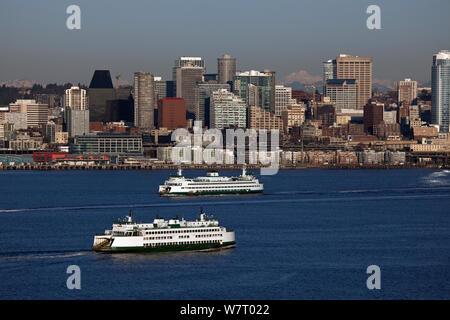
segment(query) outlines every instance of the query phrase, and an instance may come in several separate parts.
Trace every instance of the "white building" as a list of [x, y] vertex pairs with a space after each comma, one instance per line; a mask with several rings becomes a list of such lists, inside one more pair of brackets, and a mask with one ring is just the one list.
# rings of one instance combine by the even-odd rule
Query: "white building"
[[13, 103], [10, 104], [10, 112], [17, 112], [26, 114], [27, 118], [27, 127], [36, 127], [42, 124], [46, 124], [48, 120], [49, 113], [47, 104], [42, 104], [38, 103], [34, 100], [28, 99], [20, 99]]
[[281, 116], [282, 111], [286, 110], [289, 105], [294, 104], [296, 103], [296, 99], [292, 99], [292, 88], [283, 86], [284, 85], [276, 85], [275, 88], [275, 115], [277, 116]]
[[432, 75], [432, 123], [439, 125], [439, 131], [442, 133], [446, 133], [450, 132], [450, 51], [444, 50], [433, 56]]
[[210, 128], [222, 129], [232, 127], [246, 128], [246, 104], [243, 100], [232, 93], [225, 89], [221, 89], [212, 93], [211, 99], [210, 114]]
[[64, 107], [66, 108], [70, 108], [73, 110], [86, 110], [88, 106], [86, 91], [86, 90], [80, 88], [76, 86], [73, 86], [69, 89], [65, 90], [64, 101]]

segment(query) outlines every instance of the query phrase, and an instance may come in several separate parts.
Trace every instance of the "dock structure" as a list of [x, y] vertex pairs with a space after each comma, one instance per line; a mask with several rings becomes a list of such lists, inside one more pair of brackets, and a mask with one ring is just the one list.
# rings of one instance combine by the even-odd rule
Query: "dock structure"
[[[167, 170], [177, 170], [181, 166], [173, 164], [157, 164], [147, 165], [125, 164], [82, 165], [61, 165], [39, 164], [24, 164], [20, 165], [0, 165], [0, 171], [19, 170], [57, 171], [80, 170]], [[280, 164], [279, 170], [298, 170], [315, 168], [318, 169], [403, 169], [427, 168], [432, 169], [449, 169], [450, 165], [442, 165], [433, 163], [421, 164], [415, 164], [408, 163], [404, 164], [332, 164], [320, 165], [302, 164], [292, 165]], [[242, 169], [242, 165], [214, 165], [199, 164], [195, 165], [181, 165], [182, 170], [238, 170]], [[248, 170], [258, 170], [264, 167], [260, 165], [245, 165]]]

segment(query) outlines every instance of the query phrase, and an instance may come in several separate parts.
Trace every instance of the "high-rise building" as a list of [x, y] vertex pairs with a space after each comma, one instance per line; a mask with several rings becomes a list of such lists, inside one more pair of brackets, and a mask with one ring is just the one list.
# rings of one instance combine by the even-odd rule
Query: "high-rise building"
[[353, 79], [357, 80], [358, 88], [358, 97], [357, 108], [361, 110], [372, 96], [372, 57], [362, 57], [342, 54], [333, 61], [333, 79]]
[[[253, 105], [259, 106], [268, 111], [275, 112], [275, 73], [268, 70], [261, 72], [253, 70], [247, 72], [237, 73], [233, 78], [233, 93], [238, 96], [246, 102], [248, 106]], [[249, 85], [255, 86], [253, 88]], [[250, 86], [250, 92], [248, 91]]]
[[376, 126], [382, 122], [383, 122], [383, 115], [384, 107], [383, 105], [367, 104], [364, 107], [364, 114], [363, 118], [364, 126], [364, 130], [365, 132], [370, 134], [374, 134], [375, 130], [375, 126]]
[[233, 127], [244, 128], [246, 127], [246, 104], [242, 99], [225, 89], [221, 89], [212, 93], [211, 99], [210, 116], [210, 127], [212, 128], [221, 129]]
[[206, 71], [205, 64], [204, 60], [200, 57], [180, 57], [174, 61], [174, 65], [173, 69], [172, 80], [176, 82], [177, 80], [177, 69], [183, 67], [187, 66], [191, 66], [203, 68], [203, 74]]
[[113, 88], [110, 72], [107, 70], [96, 70], [94, 74], [87, 92], [90, 118], [90, 121], [96, 122], [99, 121], [104, 122], [108, 121], [108, 106], [115, 100], [129, 100], [130, 94], [130, 89], [126, 88]]
[[338, 113], [345, 109], [356, 109], [358, 100], [357, 99], [358, 89], [357, 85], [357, 81], [354, 79], [328, 79], [325, 84], [325, 97], [329, 98], [331, 103], [335, 105]]
[[206, 83], [201, 83], [197, 85], [195, 90], [196, 96], [196, 109], [195, 116], [196, 120], [201, 121], [203, 125], [209, 127], [210, 123], [209, 124], [210, 116], [210, 101], [211, 94], [215, 91], [222, 89], [226, 89], [226, 90], [230, 91], [230, 84]]
[[450, 51], [446, 50], [443, 50], [433, 56], [432, 73], [431, 77], [432, 79], [432, 123], [439, 125], [439, 131], [442, 133], [446, 133], [450, 132]]
[[134, 126], [145, 130], [149, 130], [154, 128], [154, 119], [155, 99], [154, 80], [153, 76], [149, 73], [145, 72], [136, 72], [134, 75]]
[[417, 98], [417, 81], [413, 81], [407, 78], [402, 81], [397, 82], [398, 103], [402, 103], [406, 102], [408, 105], [412, 103], [413, 100]]
[[64, 101], [64, 106], [65, 108], [69, 107], [73, 110], [83, 110], [87, 109], [88, 105], [87, 100], [86, 90], [80, 88], [76, 86], [73, 86], [69, 89], [65, 90]]
[[324, 84], [323, 90], [324, 95], [325, 93], [325, 85], [327, 82], [327, 80], [333, 79], [334, 72], [334, 68], [333, 59], [332, 61], [331, 59], [324, 62], [323, 63], [323, 86]]
[[284, 85], [276, 85], [275, 88], [275, 113], [273, 113], [277, 116], [281, 116], [281, 112], [287, 109], [288, 105], [290, 105], [296, 103], [296, 100], [292, 98], [292, 88], [283, 86]]
[[76, 136], [81, 136], [85, 135], [89, 133], [89, 109], [73, 109], [67, 106], [66, 111], [66, 120], [68, 135], [72, 138]]
[[162, 77], [154, 77], [154, 83], [155, 97], [156, 101], [158, 101], [163, 98], [166, 98], [167, 96], [167, 82], [162, 80]]
[[302, 125], [304, 123], [305, 119], [305, 114], [306, 108], [305, 104], [301, 103], [297, 103], [299, 104], [294, 104], [290, 105], [287, 109], [282, 111], [282, 113], [281, 117], [283, 122], [283, 126], [285, 134], [288, 134], [293, 127], [298, 127]]
[[163, 98], [158, 101], [158, 128], [166, 128], [169, 130], [173, 130], [177, 128], [186, 128], [186, 104], [184, 98]]
[[231, 82], [233, 81], [233, 77], [236, 73], [236, 58], [232, 58], [229, 54], [225, 54], [220, 58], [218, 58], [218, 82], [222, 84]]
[[48, 120], [49, 109], [47, 104], [42, 104], [38, 103], [34, 100], [28, 99], [18, 99], [15, 103], [11, 103], [9, 108], [11, 112], [17, 112], [26, 114], [27, 127], [35, 127], [46, 124]]
[[196, 109], [197, 108], [196, 103], [195, 90], [198, 84], [203, 82], [204, 67], [192, 64], [193, 63], [187, 63], [180, 67], [175, 68], [176, 90], [176, 97], [185, 99], [186, 103], [186, 109], [188, 113], [188, 118], [191, 119], [195, 117]]

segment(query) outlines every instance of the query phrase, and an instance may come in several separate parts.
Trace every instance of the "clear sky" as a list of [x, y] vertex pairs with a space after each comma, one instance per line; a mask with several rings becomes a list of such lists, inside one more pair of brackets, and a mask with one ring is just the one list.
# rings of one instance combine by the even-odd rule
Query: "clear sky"
[[[450, 0], [444, 0], [278, 0], [119, 0], [0, 0], [0, 81], [19, 79], [35, 80], [42, 83], [55, 82], [88, 83], [95, 69], [110, 69], [113, 76], [117, 72], [130, 82], [134, 71], [146, 71], [170, 80], [173, 61], [179, 56], [203, 56], [206, 62], [207, 72], [216, 73], [218, 56], [228, 53], [237, 58], [238, 69], [243, 70], [268, 68], [277, 71], [277, 80], [313, 78], [322, 75], [321, 62], [343, 53], [363, 56], [368, 55], [374, 57], [374, 79], [394, 81], [410, 77], [422, 82], [430, 81], [432, 54], [442, 49], [450, 49]], [[66, 25], [66, 9], [71, 3], [81, 7], [81, 30], [67, 30]], [[381, 30], [370, 30], [366, 28], [367, 8], [371, 3], [381, 7]]]

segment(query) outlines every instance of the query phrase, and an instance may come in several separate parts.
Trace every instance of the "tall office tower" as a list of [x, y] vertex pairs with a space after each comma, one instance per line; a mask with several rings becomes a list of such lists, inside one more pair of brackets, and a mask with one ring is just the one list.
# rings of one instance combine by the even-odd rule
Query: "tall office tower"
[[154, 80], [153, 76], [149, 73], [145, 72], [136, 72], [134, 75], [134, 125], [139, 128], [148, 130], [154, 128], [154, 119], [155, 99]]
[[450, 132], [450, 51], [446, 50], [443, 50], [433, 56], [432, 73], [432, 123], [439, 125], [439, 131], [442, 133], [446, 133]]
[[64, 108], [70, 107], [73, 110], [86, 110], [88, 106], [87, 101], [87, 99], [86, 90], [80, 88], [76, 86], [73, 86], [69, 89], [65, 90], [64, 101]]
[[177, 59], [176, 59], [174, 63], [173, 72], [173, 76], [172, 80], [175, 81], [177, 80], [177, 69], [183, 67], [187, 66], [191, 66], [203, 68], [204, 74], [206, 70], [204, 60], [200, 57], [181, 57]]
[[225, 53], [222, 57], [217, 59], [218, 61], [218, 82], [223, 84], [224, 83], [228, 83], [233, 81], [233, 77], [236, 73], [236, 58], [232, 58], [230, 55], [226, 54]]
[[325, 96], [325, 85], [327, 82], [327, 80], [333, 79], [334, 73], [334, 68], [333, 59], [332, 61], [331, 59], [324, 62], [323, 63], [323, 93]]
[[230, 91], [230, 84], [206, 83], [199, 83], [195, 89], [196, 105], [195, 119], [199, 121], [202, 121], [202, 125], [209, 127], [210, 123], [209, 124], [210, 116], [210, 101], [211, 94], [215, 91], [222, 89], [226, 89], [226, 90]]
[[167, 82], [162, 80], [162, 78], [160, 77], [154, 77], [154, 83], [155, 97], [156, 101], [158, 101], [163, 98], [167, 97]]
[[158, 128], [166, 128], [170, 130], [173, 130], [177, 128], [186, 128], [186, 104], [184, 99], [180, 98], [163, 98], [158, 101]]
[[[233, 93], [238, 96], [246, 102], [248, 106], [253, 105], [259, 106], [268, 111], [275, 112], [275, 77], [273, 72], [261, 72], [253, 70], [247, 72], [237, 73], [233, 78]], [[252, 88], [250, 85], [256, 86]], [[249, 92], [249, 86], [250, 88], [250, 95]]]
[[88, 103], [90, 112], [90, 121], [99, 121], [104, 122], [108, 121], [108, 106], [115, 100], [129, 100], [130, 94], [130, 89], [124, 88], [113, 88], [112, 82], [109, 70], [96, 70], [93, 76], [88, 89]]
[[66, 118], [67, 130], [70, 137], [81, 136], [85, 135], [89, 133], [89, 109], [73, 109], [67, 106], [66, 111]]
[[336, 110], [338, 113], [345, 109], [357, 109], [357, 81], [354, 79], [328, 79], [324, 85], [325, 91], [324, 96], [330, 98], [330, 102], [336, 106]]
[[368, 104], [364, 106], [364, 116], [363, 114], [364, 130], [365, 132], [370, 134], [374, 134], [374, 127], [381, 123], [383, 120], [384, 105], [381, 105]]
[[270, 107], [269, 111], [273, 113], [275, 112], [275, 95], [276, 77], [276, 73], [277, 72], [266, 69], [262, 72], [269, 75], [270, 79], [271, 94], [270, 97]]
[[202, 83], [203, 81], [204, 67], [194, 65], [194, 64], [187, 63], [187, 64], [181, 67], [176, 68], [176, 97], [185, 99], [186, 103], [186, 109], [188, 113], [188, 118], [192, 120], [195, 116], [196, 110], [195, 89], [198, 83]]
[[402, 81], [399, 81], [397, 84], [398, 99], [398, 103], [406, 102], [409, 106], [413, 100], [417, 98], [417, 81], [413, 81], [407, 78]]
[[358, 84], [358, 99], [357, 108], [362, 110], [372, 96], [372, 63], [373, 61], [372, 57], [362, 57], [342, 54], [333, 61], [333, 79], [356, 79]]
[[235, 127], [240, 128], [246, 128], [246, 103], [242, 99], [225, 89], [221, 89], [212, 93], [211, 99], [210, 118], [210, 128], [222, 129], [227, 128]]
[[48, 120], [49, 109], [47, 104], [42, 104], [38, 103], [34, 100], [26, 99], [18, 99], [15, 103], [11, 103], [9, 108], [11, 112], [17, 112], [21, 113], [26, 114], [26, 119], [27, 127], [35, 127], [46, 124]]
[[286, 110], [288, 106], [288, 105], [295, 104], [296, 100], [292, 98], [292, 88], [283, 86], [284, 85], [276, 85], [275, 88], [275, 115], [277, 116], [281, 116], [282, 111]]

